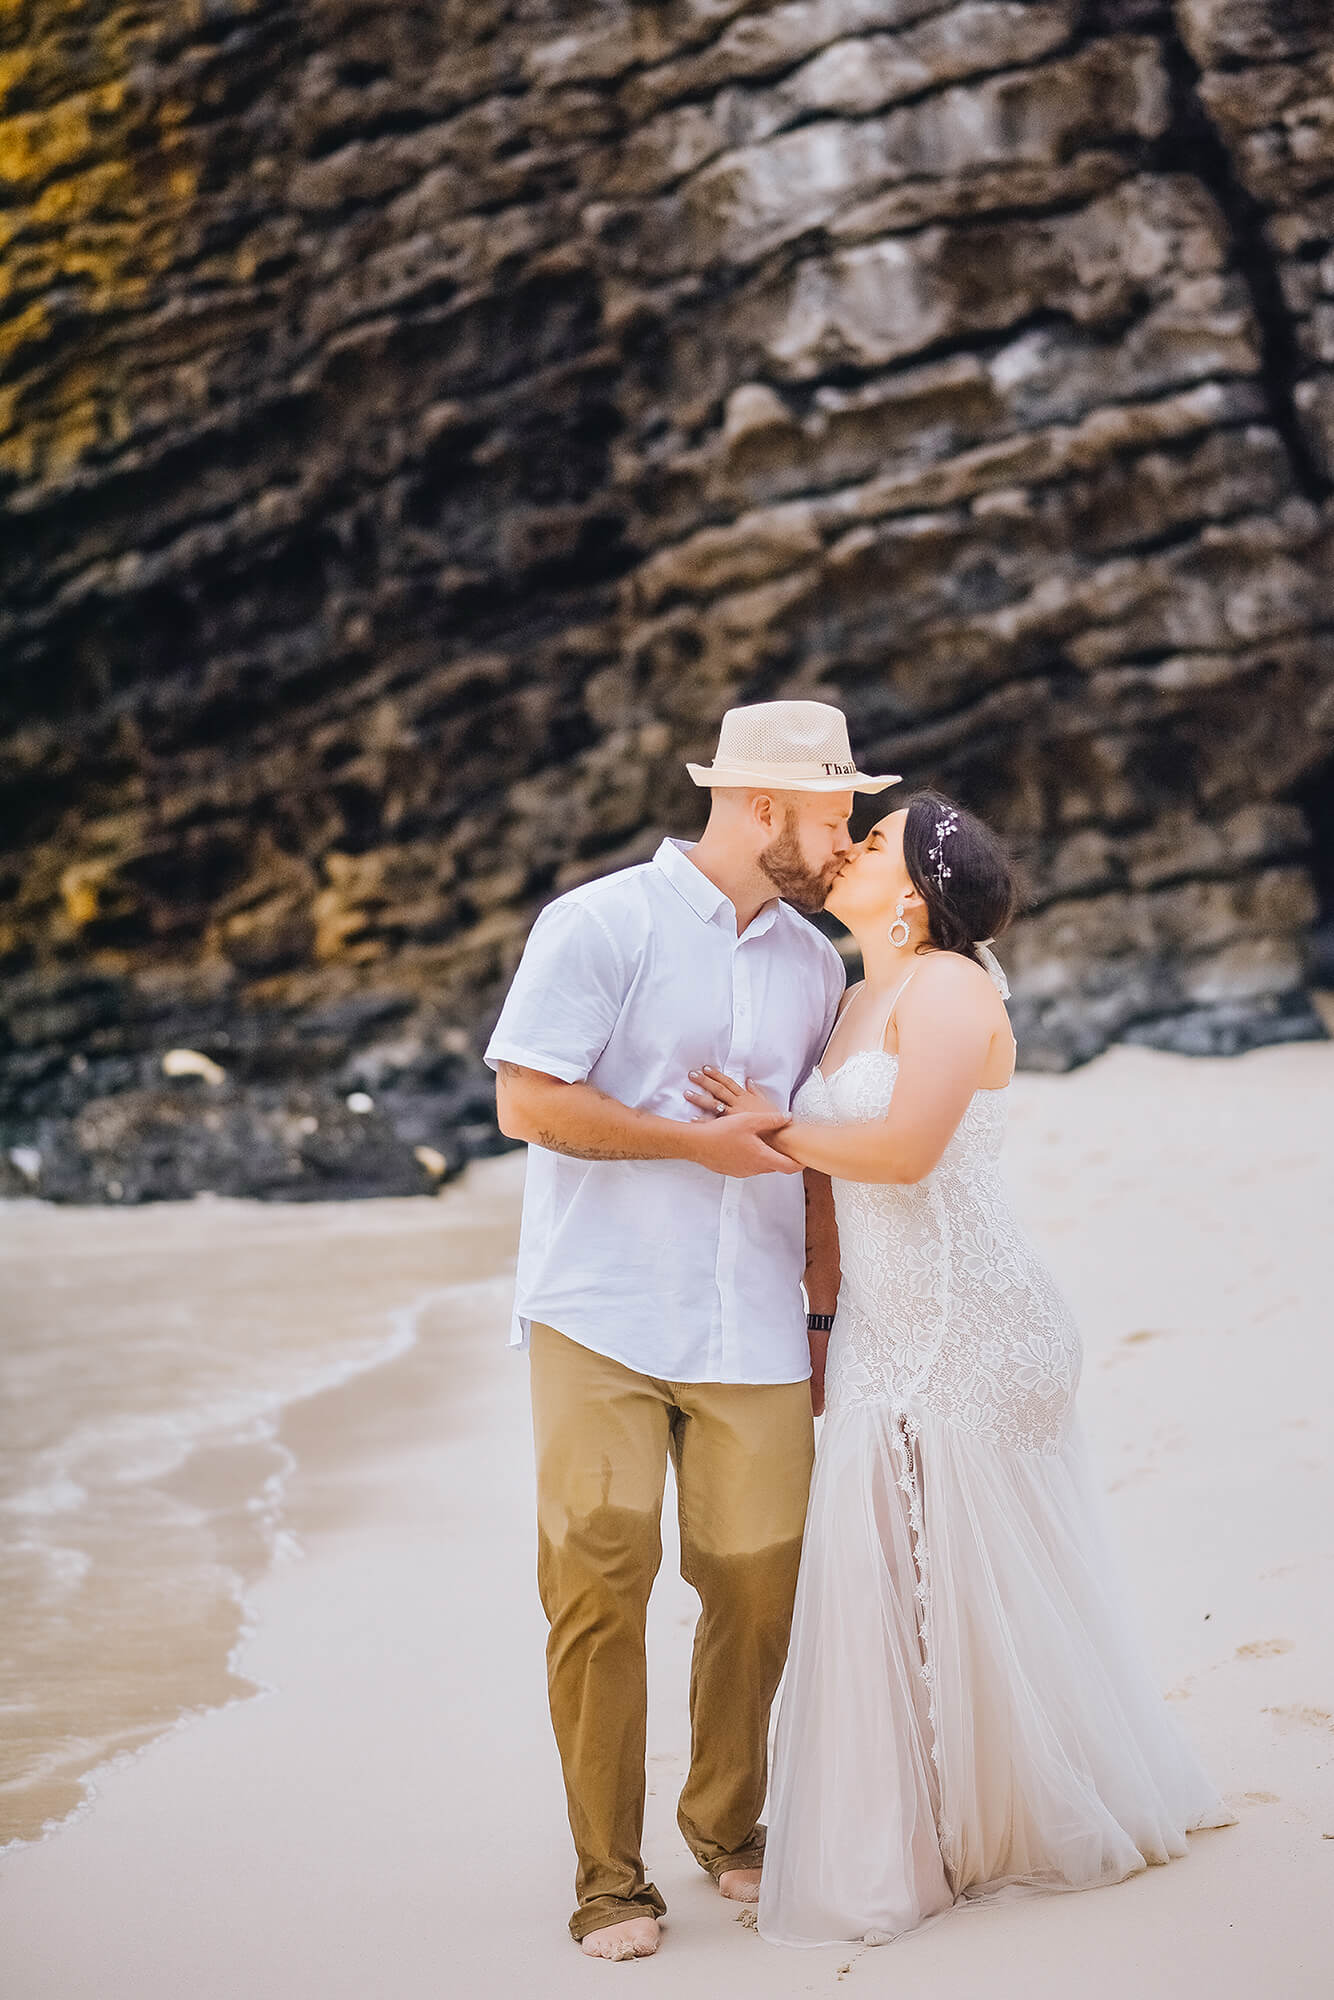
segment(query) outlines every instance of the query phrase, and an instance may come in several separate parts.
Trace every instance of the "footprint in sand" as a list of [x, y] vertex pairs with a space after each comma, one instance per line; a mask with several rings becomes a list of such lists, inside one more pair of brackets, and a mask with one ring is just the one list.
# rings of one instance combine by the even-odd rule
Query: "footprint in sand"
[[1328, 1734], [1334, 1734], [1334, 1716], [1327, 1711], [1312, 1706], [1293, 1705], [1266, 1707], [1263, 1712], [1272, 1716], [1282, 1725], [1312, 1728]]
[[1271, 1657], [1287, 1653], [1294, 1649], [1294, 1642], [1281, 1638], [1277, 1638], [1246, 1643], [1236, 1649], [1236, 1658], [1251, 1659]]

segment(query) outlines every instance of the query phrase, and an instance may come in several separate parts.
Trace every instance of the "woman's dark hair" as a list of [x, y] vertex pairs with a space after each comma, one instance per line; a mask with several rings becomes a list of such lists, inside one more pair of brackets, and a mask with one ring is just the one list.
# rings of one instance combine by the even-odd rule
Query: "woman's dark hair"
[[999, 838], [976, 816], [938, 792], [923, 789], [909, 800], [903, 838], [904, 858], [909, 875], [925, 902], [931, 943], [937, 948], [972, 956], [974, 945], [1000, 935], [1015, 915], [1020, 893], [1014, 869]]

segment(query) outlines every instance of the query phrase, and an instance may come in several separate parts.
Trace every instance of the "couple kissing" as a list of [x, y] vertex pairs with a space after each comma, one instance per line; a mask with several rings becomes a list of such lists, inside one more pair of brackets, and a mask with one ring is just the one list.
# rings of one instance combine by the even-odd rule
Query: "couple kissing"
[[[975, 816], [933, 792], [918, 792], [854, 845], [847, 828], [855, 797], [899, 782], [857, 770], [842, 713], [818, 701], [773, 701], [728, 712], [712, 765], [687, 767], [712, 804], [698, 841], [664, 840], [653, 859], [562, 895], [538, 917], [488, 1049], [502, 1131], [529, 1144], [512, 1341], [529, 1352], [549, 1694], [577, 1860], [571, 1933], [589, 1956], [624, 1961], [658, 1950], [666, 1905], [644, 1870], [646, 1607], [658, 1566], [667, 1459], [676, 1473], [683, 1575], [701, 1599], [690, 1680], [691, 1756], [677, 1817], [686, 1844], [726, 1900], [754, 1904], [761, 1937], [788, 1946], [889, 1941], [965, 1899], [1102, 1885], [1184, 1853], [1186, 1832], [1231, 1819], [1164, 1706], [1122, 1598], [1074, 1408], [1082, 1349], [1069, 1307], [1012, 1215], [999, 1169], [1015, 1047], [992, 943], [1014, 912], [1014, 877], [1000, 841]], [[826, 908], [854, 935], [866, 976], [847, 990], [842, 958], [805, 917]], [[769, 1714], [784, 1681], [769, 1772]]]

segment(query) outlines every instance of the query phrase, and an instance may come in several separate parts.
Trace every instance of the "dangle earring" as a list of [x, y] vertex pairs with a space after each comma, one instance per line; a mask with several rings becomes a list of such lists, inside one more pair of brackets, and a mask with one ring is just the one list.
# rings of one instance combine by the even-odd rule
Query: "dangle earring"
[[[890, 943], [900, 950], [908, 943], [911, 933], [905, 914], [905, 904], [901, 897], [896, 906], [895, 919], [889, 929], [888, 935]], [[901, 930], [902, 935], [897, 937], [896, 932]]]

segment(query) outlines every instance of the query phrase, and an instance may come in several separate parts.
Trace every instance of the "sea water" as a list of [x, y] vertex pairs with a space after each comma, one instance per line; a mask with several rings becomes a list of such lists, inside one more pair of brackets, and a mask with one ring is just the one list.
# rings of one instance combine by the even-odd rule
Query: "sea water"
[[498, 1203], [465, 1184], [440, 1198], [291, 1206], [208, 1199], [127, 1210], [58, 1208], [37, 1202], [0, 1202], [0, 1845], [41, 1837], [85, 1803], [91, 1774], [148, 1743], [193, 1714], [259, 1692], [240, 1664], [252, 1585], [274, 1561], [300, 1553], [284, 1524], [284, 1497], [295, 1463], [282, 1435], [283, 1412], [368, 1370], [389, 1365], [415, 1342], [423, 1313], [483, 1278], [503, 1290], [513, 1244], [512, 1199]]

